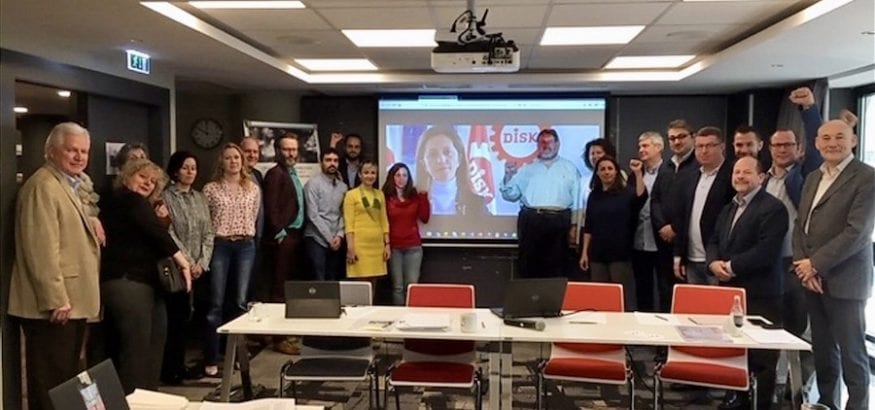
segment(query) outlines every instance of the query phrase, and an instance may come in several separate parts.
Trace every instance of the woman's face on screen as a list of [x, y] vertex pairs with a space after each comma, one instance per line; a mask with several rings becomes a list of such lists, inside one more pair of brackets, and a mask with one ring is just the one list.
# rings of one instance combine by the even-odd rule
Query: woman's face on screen
[[590, 164], [596, 164], [598, 160], [602, 158], [606, 154], [602, 146], [597, 145], [593, 145], [590, 150], [589, 155]]
[[445, 135], [437, 135], [426, 142], [424, 159], [427, 171], [431, 177], [435, 180], [444, 182], [449, 181], [455, 176], [459, 163], [459, 155], [454, 146], [451, 139]]
[[608, 160], [599, 163], [598, 165], [597, 174], [601, 181], [603, 186], [607, 187], [613, 184], [617, 174], [617, 170], [612, 162]]
[[397, 170], [394, 174], [393, 179], [394, 186], [399, 189], [403, 189], [406, 185], [409, 178], [408, 174], [407, 169], [402, 167]]

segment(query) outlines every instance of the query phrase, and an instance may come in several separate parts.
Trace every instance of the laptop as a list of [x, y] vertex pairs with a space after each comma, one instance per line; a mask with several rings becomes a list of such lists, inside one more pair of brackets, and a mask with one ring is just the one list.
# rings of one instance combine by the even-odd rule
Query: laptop
[[505, 319], [548, 317], [556, 317], [561, 316], [561, 309], [567, 285], [567, 278], [545, 278], [541, 279], [530, 279], [510, 280], [505, 287], [505, 296], [503, 308], [492, 308], [491, 311], [498, 316]]
[[106, 360], [98, 364], [50, 390], [49, 395], [52, 404], [56, 410], [130, 410], [129, 406], [117, 373], [111, 360]]
[[286, 281], [284, 285], [285, 305], [285, 318], [340, 318], [341, 312], [340, 285], [335, 281]]

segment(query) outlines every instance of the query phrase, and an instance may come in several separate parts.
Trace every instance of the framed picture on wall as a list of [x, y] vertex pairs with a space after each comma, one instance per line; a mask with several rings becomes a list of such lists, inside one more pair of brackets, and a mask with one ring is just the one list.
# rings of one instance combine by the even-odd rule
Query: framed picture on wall
[[287, 134], [293, 134], [297, 136], [299, 150], [297, 163], [295, 167], [302, 182], [306, 183], [310, 176], [321, 172], [320, 165], [320, 148], [317, 128], [316, 124], [284, 123], [249, 120], [243, 122], [244, 135], [253, 137], [258, 140], [260, 149], [260, 161], [257, 167], [263, 174], [275, 165], [278, 154], [275, 150], [274, 143], [277, 139]]

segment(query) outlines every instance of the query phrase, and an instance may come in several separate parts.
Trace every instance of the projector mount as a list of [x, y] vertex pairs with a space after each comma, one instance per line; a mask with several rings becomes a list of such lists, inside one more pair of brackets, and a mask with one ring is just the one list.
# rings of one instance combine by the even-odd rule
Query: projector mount
[[456, 18], [449, 31], [450, 36], [442, 36], [440, 32], [436, 36], [438, 46], [433, 52], [438, 53], [469, 52], [482, 52], [487, 53], [485, 64], [503, 63], [512, 58], [514, 53], [518, 53], [518, 48], [513, 41], [504, 39], [501, 32], [488, 34], [484, 29], [489, 10], [485, 10], [483, 15], [479, 20], [474, 11], [474, 0], [468, 0], [467, 9]]

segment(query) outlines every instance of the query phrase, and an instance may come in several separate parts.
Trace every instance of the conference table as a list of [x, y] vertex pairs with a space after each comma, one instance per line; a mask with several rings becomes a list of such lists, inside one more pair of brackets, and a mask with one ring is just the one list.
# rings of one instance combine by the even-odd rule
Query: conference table
[[[759, 331], [746, 322], [742, 330], [724, 340], [692, 340], [680, 331], [695, 326], [714, 327], [728, 320], [727, 316], [709, 315], [657, 314], [633, 312], [578, 312], [555, 318], [537, 319], [544, 322], [544, 329], [540, 331], [507, 325], [487, 309], [429, 308], [394, 306], [346, 306], [341, 317], [336, 319], [286, 319], [284, 304], [264, 304], [220, 327], [217, 332], [228, 336], [220, 398], [225, 402], [229, 399], [234, 362], [238, 355], [245, 396], [252, 397], [248, 374], [249, 358], [242, 342], [244, 335], [334, 336], [341, 337], [367, 337], [387, 339], [402, 339], [406, 338], [497, 342], [498, 348], [487, 351], [489, 383], [489, 409], [512, 409], [512, 345], [516, 342], [544, 343], [561, 342], [603, 343], [650, 346], [692, 346], [782, 350], [787, 351], [795, 409], [799, 407], [801, 384], [799, 350], [810, 350], [810, 344], [782, 330], [768, 331], [772, 338], [765, 341]], [[411, 314], [444, 315], [449, 318], [449, 327], [442, 330], [401, 330], [394, 324]], [[463, 332], [461, 328], [461, 314], [476, 312], [479, 324], [475, 332]]]

